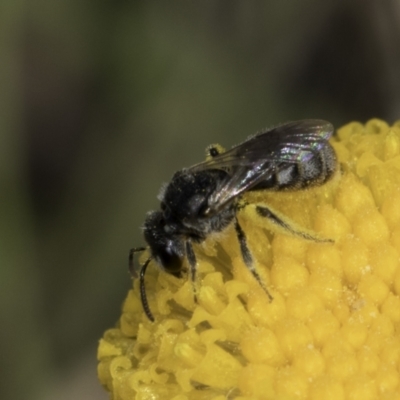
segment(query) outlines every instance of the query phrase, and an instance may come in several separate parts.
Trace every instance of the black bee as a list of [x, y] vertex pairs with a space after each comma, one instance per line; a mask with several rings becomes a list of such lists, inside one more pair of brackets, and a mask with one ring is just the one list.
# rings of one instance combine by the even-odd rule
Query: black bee
[[[331, 178], [336, 169], [336, 158], [334, 150], [328, 141], [333, 132], [333, 126], [328, 122], [321, 120], [302, 120], [281, 125], [251, 137], [244, 142], [227, 151], [221, 152], [218, 146], [209, 146], [207, 160], [191, 167], [176, 172], [160, 194], [161, 210], [148, 212], [144, 225], [144, 237], [149, 247], [150, 256], [142, 266], [140, 272], [140, 292], [143, 307], [148, 319], [155, 321], [147, 301], [144, 279], [147, 266], [152, 259], [165, 271], [179, 277], [183, 268], [184, 256], [188, 260], [191, 280], [194, 282], [196, 275], [196, 257], [191, 244], [202, 242], [213, 233], [223, 231], [229, 224], [234, 223], [244, 263], [264, 289], [271, 300], [272, 298], [254, 267], [252, 255], [247, 245], [245, 233], [240, 226], [236, 217], [238, 209], [249, 206], [253, 206], [260, 217], [268, 218], [290, 234], [316, 241], [328, 241], [295, 229], [279, 215], [264, 204], [250, 204], [243, 202], [241, 197], [245, 192], [264, 190], [276, 191], [287, 190], [299, 190], [323, 184]], [[133, 271], [133, 253], [145, 248], [131, 249], [130, 258], [130, 266]]]

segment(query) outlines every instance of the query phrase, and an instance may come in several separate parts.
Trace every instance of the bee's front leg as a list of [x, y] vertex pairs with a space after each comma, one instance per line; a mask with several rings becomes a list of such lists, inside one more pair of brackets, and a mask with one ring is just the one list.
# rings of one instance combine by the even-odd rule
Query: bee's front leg
[[186, 248], [186, 255], [189, 263], [190, 269], [190, 274], [192, 282], [194, 283], [196, 278], [197, 262], [193, 247], [190, 240], [187, 240], [185, 244]]
[[197, 297], [196, 282], [197, 262], [196, 258], [191, 241], [187, 240], [185, 243], [187, 260], [188, 260], [190, 272], [190, 276], [192, 283], [195, 303], [197, 303]]

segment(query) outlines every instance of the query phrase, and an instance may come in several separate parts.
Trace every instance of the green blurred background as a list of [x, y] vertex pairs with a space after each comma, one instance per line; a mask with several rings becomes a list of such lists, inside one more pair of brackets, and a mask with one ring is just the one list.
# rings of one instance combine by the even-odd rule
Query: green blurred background
[[115, 325], [123, 300], [131, 284], [127, 269], [128, 249], [143, 244], [140, 228], [147, 211], [158, 206], [156, 196], [162, 182], [168, 181], [175, 170], [202, 160], [205, 146], [216, 141], [229, 147], [263, 128], [285, 121], [306, 118], [324, 118], [338, 126], [350, 121], [378, 117], [392, 122], [400, 117], [400, 2], [395, 0], [212, 1], [44, 0], [2, 0], [0, 6], [0, 233], [0, 399], [108, 399], [96, 378], [96, 345], [104, 330]]

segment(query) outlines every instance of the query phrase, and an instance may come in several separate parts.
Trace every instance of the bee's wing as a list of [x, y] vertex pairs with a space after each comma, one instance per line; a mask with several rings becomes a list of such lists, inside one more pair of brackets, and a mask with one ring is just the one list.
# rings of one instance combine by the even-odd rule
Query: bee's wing
[[289, 164], [307, 162], [319, 152], [333, 133], [333, 127], [329, 122], [322, 120], [302, 120], [284, 124], [256, 135], [227, 151], [216, 156], [211, 159], [198, 164], [188, 169], [189, 172], [193, 172], [211, 169], [222, 169], [228, 173], [227, 177], [209, 200], [209, 206], [212, 213], [217, 212], [236, 197], [245, 191], [251, 188]]

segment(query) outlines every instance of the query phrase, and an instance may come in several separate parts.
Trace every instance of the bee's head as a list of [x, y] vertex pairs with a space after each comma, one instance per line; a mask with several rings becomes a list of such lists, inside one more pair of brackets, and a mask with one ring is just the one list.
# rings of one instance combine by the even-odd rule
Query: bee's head
[[184, 256], [184, 251], [181, 237], [169, 229], [162, 211], [153, 211], [147, 214], [143, 229], [145, 239], [149, 246], [152, 256], [161, 267], [168, 272], [178, 276], [182, 268], [182, 259]]

